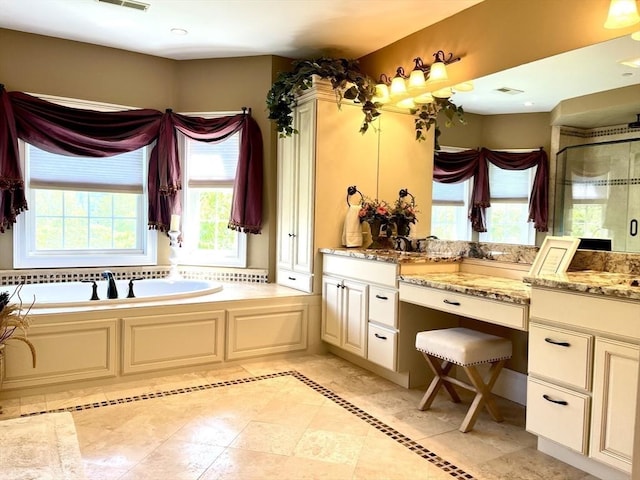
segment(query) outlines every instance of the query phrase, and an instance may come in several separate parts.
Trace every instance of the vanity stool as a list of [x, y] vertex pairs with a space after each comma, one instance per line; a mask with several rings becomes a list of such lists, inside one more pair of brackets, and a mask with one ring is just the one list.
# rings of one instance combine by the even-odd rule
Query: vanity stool
[[[507, 339], [465, 328], [449, 328], [443, 329], [418, 332], [416, 336], [416, 349], [421, 351], [435, 376], [418, 406], [419, 410], [429, 409], [440, 387], [444, 386], [453, 402], [457, 403], [461, 400], [452, 385], [456, 385], [476, 393], [475, 397], [459, 429], [463, 433], [471, 431], [482, 408], [486, 407], [492, 418], [500, 423], [503, 419], [493, 400], [491, 391], [504, 364], [512, 356], [512, 343]], [[472, 384], [466, 383], [448, 375], [454, 364], [462, 367]], [[486, 383], [476, 366], [491, 364]]]

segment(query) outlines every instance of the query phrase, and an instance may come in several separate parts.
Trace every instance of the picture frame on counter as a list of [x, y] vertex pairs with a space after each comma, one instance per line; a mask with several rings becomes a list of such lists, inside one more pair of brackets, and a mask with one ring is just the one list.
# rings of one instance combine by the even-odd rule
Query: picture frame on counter
[[542, 245], [536, 256], [529, 272], [529, 276], [548, 275], [554, 275], [566, 272], [580, 243], [580, 239], [576, 237], [564, 236], [560, 237], [556, 236], [547, 236], [544, 240]]

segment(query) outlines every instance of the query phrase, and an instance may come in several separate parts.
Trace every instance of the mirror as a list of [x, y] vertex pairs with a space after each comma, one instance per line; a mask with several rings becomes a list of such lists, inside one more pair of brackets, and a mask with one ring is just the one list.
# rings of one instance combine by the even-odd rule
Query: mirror
[[[628, 128], [629, 123], [636, 122], [640, 109], [640, 42], [625, 36], [530, 63], [474, 80], [475, 88], [472, 92], [457, 92], [451, 101], [463, 107], [470, 120], [465, 128], [442, 129], [441, 145], [466, 148], [482, 146], [493, 149], [544, 147], [549, 154], [550, 168], [550, 195], [549, 202], [550, 234], [563, 234], [556, 231], [562, 223], [562, 218], [554, 218], [556, 193], [565, 178], [556, 178], [556, 154], [565, 146], [640, 137], [640, 129]], [[638, 242], [614, 242], [614, 250], [639, 251], [627, 247]], [[533, 114], [539, 115], [522, 115], [515, 120], [499, 116], [505, 114]], [[536, 244], [540, 245], [545, 235], [538, 235]], [[633, 217], [640, 219], [640, 212], [631, 212]]]

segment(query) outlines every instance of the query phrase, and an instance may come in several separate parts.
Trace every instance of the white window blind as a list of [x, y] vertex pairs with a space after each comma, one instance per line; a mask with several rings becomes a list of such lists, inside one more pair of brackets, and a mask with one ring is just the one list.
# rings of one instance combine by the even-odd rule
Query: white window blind
[[457, 205], [462, 206], [465, 202], [465, 184], [464, 182], [448, 184], [434, 181], [432, 194], [433, 202], [442, 205]]
[[144, 155], [144, 149], [130, 152], [110, 157], [97, 158], [85, 157], [73, 157], [50, 153], [29, 145], [27, 149], [30, 185], [33, 188], [61, 189], [68, 190], [143, 193], [143, 173], [145, 169], [143, 165]]
[[506, 170], [489, 163], [489, 173], [490, 195], [492, 200], [500, 200], [505, 201], [509, 200], [520, 201], [528, 201], [531, 187], [531, 179], [535, 172], [535, 168], [523, 170]]
[[239, 144], [239, 133], [236, 133], [224, 141], [219, 143], [210, 143], [198, 141], [191, 141], [187, 142], [189, 163], [188, 168], [188, 185], [191, 187], [208, 186], [233, 183], [235, 178], [238, 160]]

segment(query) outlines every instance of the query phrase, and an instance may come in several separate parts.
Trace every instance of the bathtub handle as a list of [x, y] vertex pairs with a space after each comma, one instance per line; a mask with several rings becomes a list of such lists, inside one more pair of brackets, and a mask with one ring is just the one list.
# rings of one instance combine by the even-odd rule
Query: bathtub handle
[[98, 287], [96, 282], [92, 280], [81, 280], [81, 282], [86, 283], [92, 283], [92, 295], [90, 299], [91, 300], [99, 300], [97, 289]]
[[127, 298], [135, 298], [133, 287], [134, 285], [134, 281], [137, 281], [145, 279], [143, 277], [139, 277], [137, 278], [133, 278], [129, 280], [129, 286]]

